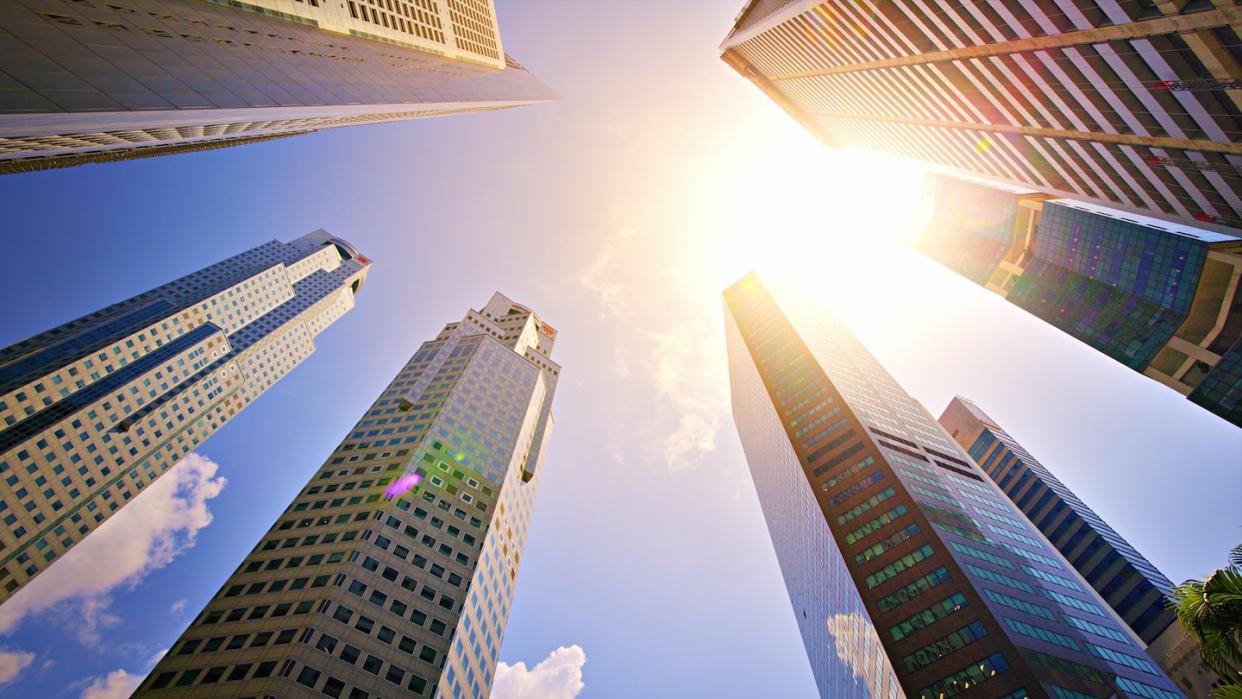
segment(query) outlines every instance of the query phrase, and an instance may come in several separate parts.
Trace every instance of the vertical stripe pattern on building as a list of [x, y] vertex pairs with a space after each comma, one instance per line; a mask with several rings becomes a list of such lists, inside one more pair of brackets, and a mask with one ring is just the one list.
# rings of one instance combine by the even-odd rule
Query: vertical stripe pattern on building
[[1146, 696], [1175, 699], [1182, 696], [1126, 627], [918, 402], [911, 398], [838, 320], [796, 297], [777, 299], [752, 273], [725, 291], [726, 325], [734, 416], [821, 696], [938, 699], [956, 696], [1007, 698]]
[[1242, 148], [1237, 141], [1242, 115], [1242, 68], [1239, 63], [1241, 9], [1231, 3], [1010, 0], [795, 2], [773, 8], [758, 0], [749, 4], [722, 45], [722, 58], [826, 143], [855, 145], [902, 155], [950, 170], [1175, 220], [1242, 227]]

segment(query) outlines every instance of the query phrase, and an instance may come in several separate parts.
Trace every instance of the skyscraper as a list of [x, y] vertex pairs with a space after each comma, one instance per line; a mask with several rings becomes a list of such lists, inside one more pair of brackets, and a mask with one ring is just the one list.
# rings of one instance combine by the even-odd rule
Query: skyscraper
[[938, 421], [989, 477], [1064, 556], [1141, 639], [1159, 665], [1193, 697], [1207, 696], [1217, 676], [1202, 665], [1196, 645], [1180, 627], [1166, 598], [1174, 588], [1170, 581], [1008, 434], [971, 401], [956, 396], [945, 409]]
[[481, 311], [472, 310], [420, 347], [154, 670], [135, 695], [158, 697], [276, 696], [283, 697], [486, 697], [489, 693], [523, 551], [552, 420], [551, 404], [560, 369], [549, 357], [557, 332], [527, 308], [496, 293]]
[[129, 0], [120, 4], [67, 0], [24, 0], [0, 10], [0, 142], [0, 173], [221, 147], [350, 125], [507, 108], [556, 99], [556, 95], [503, 52], [492, 0], [250, 0], [246, 3], [191, 0]]
[[1048, 193], [1191, 223], [1201, 221], [1242, 228], [1242, 178], [1238, 178], [1242, 67], [1236, 58], [1242, 12], [1231, 4], [1168, 2], [1102, 2], [1085, 4], [1066, 0], [1002, 0], [926, 3], [910, 0], [846, 3], [811, 0], [749, 0], [721, 47], [722, 58], [826, 144], [860, 146], [906, 156], [955, 172], [988, 177]]
[[916, 247], [936, 260], [1112, 358], [1173, 389], [1227, 421], [1242, 427], [1242, 240], [1195, 227], [1184, 226], [1098, 206], [940, 176], [928, 176], [929, 221]]
[[928, 413], [901, 388], [838, 320], [800, 302], [778, 301], [752, 273], [725, 291], [726, 325], [734, 417], [822, 698], [940, 699], [960, 695], [995, 698], [1139, 697], [1172, 699], [1182, 696], [1125, 626]]
[[371, 264], [352, 245], [321, 230], [287, 243], [271, 241], [192, 274], [0, 350], [0, 475], [0, 601], [9, 598], [312, 353], [315, 337], [352, 308]]

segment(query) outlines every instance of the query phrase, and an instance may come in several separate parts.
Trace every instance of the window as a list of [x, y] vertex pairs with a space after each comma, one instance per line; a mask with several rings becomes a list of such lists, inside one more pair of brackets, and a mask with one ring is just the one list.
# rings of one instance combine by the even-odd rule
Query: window
[[1113, 629], [1068, 615], [1065, 615], [1065, 620], [1072, 626], [1079, 629], [1102, 637], [1107, 638], [1128, 644], [1129, 639], [1121, 633]]
[[327, 634], [322, 634], [315, 646], [317, 649], [329, 654], [332, 654], [339, 640]]
[[1103, 659], [1157, 676], [1161, 676], [1161, 671], [1153, 664], [1145, 660], [1088, 642], [1086, 645], [1088, 650], [1091, 654]]
[[991, 677], [1008, 669], [1008, 664], [1001, 653], [996, 653], [964, 668], [918, 691], [920, 696], [943, 698], [955, 696]]
[[866, 577], [866, 583], [869, 590], [933, 555], [933, 550], [930, 545], [926, 544]]
[[894, 640], [899, 640], [913, 632], [926, 627], [959, 610], [966, 605], [967, 600], [962, 593], [958, 592], [913, 615], [890, 629], [890, 634]]
[[950, 577], [945, 568], [941, 567], [936, 570], [912, 582], [890, 594], [877, 600], [877, 605], [881, 611], [889, 611], [897, 607], [943, 583], [948, 581]]
[[351, 665], [355, 663], [360, 656], [360, 650], [352, 645], [345, 644], [342, 649], [340, 656], [339, 656], [341, 660]]
[[425, 690], [427, 686], [427, 680], [415, 674], [411, 674], [407, 686], [408, 689], [418, 694], [422, 694]]
[[859, 564], [865, 563], [880, 556], [895, 546], [908, 540], [920, 532], [918, 525], [912, 523], [890, 536], [855, 555], [855, 561]]
[[269, 677], [273, 672], [276, 665], [276, 661], [267, 661], [259, 663], [253, 677], [256, 679]]
[[216, 683], [223, 676], [227, 666], [217, 666], [207, 670], [202, 679], [201, 684], [209, 684]]
[[296, 681], [300, 684], [313, 688], [317, 683], [321, 673], [309, 666], [304, 666], [297, 676]]
[[928, 666], [945, 656], [987, 635], [987, 631], [980, 622], [975, 621], [931, 643], [904, 657], [903, 661], [908, 671], [913, 672]]
[[168, 686], [171, 682], [176, 673], [174, 672], [164, 672], [156, 677], [150, 688], [153, 689], [161, 689]]
[[1010, 596], [991, 589], [983, 588], [982, 591], [986, 597], [992, 601], [1010, 608], [1040, 617], [1050, 621], [1055, 621], [1056, 617], [1052, 612], [1043, 606]]
[[367, 672], [374, 675], [378, 675], [383, 664], [381, 659], [372, 655], [368, 655], [363, 664], [362, 669]]
[[1078, 644], [1072, 639], [1064, 635], [1010, 618], [1005, 618], [1004, 621], [1009, 628], [1017, 633], [1074, 651], [1080, 650]]
[[342, 681], [334, 677], [329, 676], [320, 692], [335, 699], [338, 699], [344, 691], [345, 685]]

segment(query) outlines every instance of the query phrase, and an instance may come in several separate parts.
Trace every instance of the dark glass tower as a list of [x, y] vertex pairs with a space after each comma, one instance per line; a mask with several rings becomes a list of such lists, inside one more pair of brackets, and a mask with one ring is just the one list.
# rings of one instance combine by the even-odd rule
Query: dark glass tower
[[958, 397], [949, 403], [939, 420], [941, 424], [1031, 521], [1151, 649], [1187, 649], [1178, 653], [1151, 652], [1156, 661], [1193, 696], [1205, 695], [1208, 687], [1216, 678], [1198, 661], [1198, 649], [1175, 622], [1175, 616], [1166, 599], [1174, 587], [1168, 579], [970, 400]]
[[916, 247], [925, 254], [1119, 362], [1180, 392], [1193, 402], [1235, 425], [1242, 425], [1242, 239], [1070, 200], [1050, 199], [1040, 194], [934, 175], [928, 178], [929, 219]]
[[1133, 635], [919, 403], [911, 398], [838, 320], [795, 299], [778, 301], [753, 274], [725, 291], [726, 325], [734, 417], [822, 698], [940, 699], [963, 696], [999, 699], [1107, 697], [1175, 698], [1182, 696]]

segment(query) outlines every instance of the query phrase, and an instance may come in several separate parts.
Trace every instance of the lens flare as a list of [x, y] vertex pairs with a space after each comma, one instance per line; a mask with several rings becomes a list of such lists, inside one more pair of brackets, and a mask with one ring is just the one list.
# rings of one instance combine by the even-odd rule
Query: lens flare
[[416, 473], [414, 474], [408, 474], [399, 478], [388, 486], [384, 492], [385, 499], [391, 500], [399, 497], [407, 493], [417, 486], [421, 479], [420, 475]]

